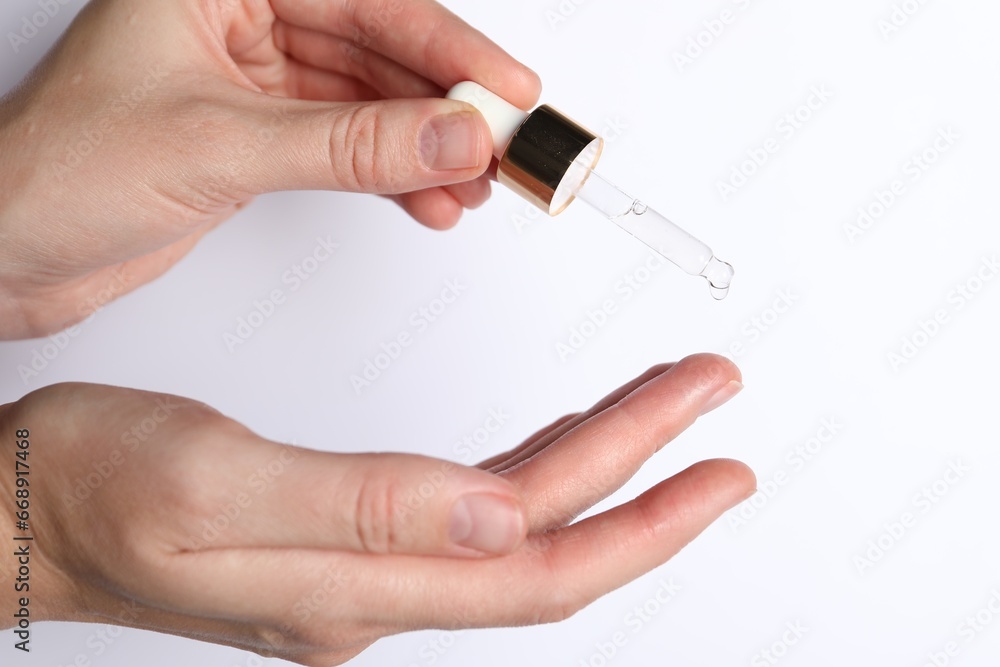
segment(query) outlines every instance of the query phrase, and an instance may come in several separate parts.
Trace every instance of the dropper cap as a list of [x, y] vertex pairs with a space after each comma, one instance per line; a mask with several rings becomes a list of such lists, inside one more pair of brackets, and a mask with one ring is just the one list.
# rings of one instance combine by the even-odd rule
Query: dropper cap
[[545, 104], [530, 112], [525, 112], [478, 84], [468, 81], [456, 85], [447, 94], [448, 98], [469, 103], [482, 113], [491, 129], [495, 155], [498, 159], [497, 180], [549, 215], [556, 215], [567, 207], [599, 159], [603, 146], [603, 139], [550, 106]]

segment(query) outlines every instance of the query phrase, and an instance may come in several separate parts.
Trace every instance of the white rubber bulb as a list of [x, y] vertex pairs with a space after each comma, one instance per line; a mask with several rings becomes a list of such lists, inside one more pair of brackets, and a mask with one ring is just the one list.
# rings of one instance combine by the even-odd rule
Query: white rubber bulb
[[491, 129], [493, 141], [493, 153], [498, 159], [502, 157], [512, 137], [529, 114], [508, 102], [482, 86], [472, 81], [466, 81], [453, 86], [446, 96], [449, 99], [463, 101], [475, 107], [482, 113]]

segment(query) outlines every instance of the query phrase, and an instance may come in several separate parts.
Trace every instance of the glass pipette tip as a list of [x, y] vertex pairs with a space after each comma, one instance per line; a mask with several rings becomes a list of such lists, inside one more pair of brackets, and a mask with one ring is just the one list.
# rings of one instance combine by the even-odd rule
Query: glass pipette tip
[[574, 194], [579, 199], [587, 203], [604, 216], [657, 253], [690, 275], [701, 276], [707, 280], [712, 297], [719, 301], [727, 296], [734, 273], [733, 266], [716, 258], [711, 248], [641, 201], [625, 193], [593, 170], [588, 174]]

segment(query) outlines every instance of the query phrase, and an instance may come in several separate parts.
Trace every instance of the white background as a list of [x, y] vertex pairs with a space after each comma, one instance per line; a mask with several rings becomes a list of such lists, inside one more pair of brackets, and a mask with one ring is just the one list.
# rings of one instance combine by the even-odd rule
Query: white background
[[[1000, 251], [1000, 209], [996, 196], [1000, 5], [986, 0], [926, 1], [902, 28], [886, 39], [877, 26], [893, 12], [891, 0], [709, 2], [580, 0], [554, 22], [557, 0], [453, 1], [447, 4], [541, 74], [548, 101], [594, 129], [625, 128], [607, 147], [600, 171], [706, 241], [738, 270], [730, 299], [714, 303], [702, 281], [664, 267], [629, 300], [614, 287], [649, 257], [643, 247], [582, 206], [518, 229], [526, 205], [505, 190], [447, 234], [423, 230], [388, 202], [332, 192], [269, 195], [210, 236], [168, 276], [103, 310], [38, 376], [24, 383], [17, 371], [46, 340], [1, 345], [0, 402], [57, 381], [80, 380], [167, 391], [207, 401], [267, 437], [335, 450], [407, 450], [454, 458], [453, 444], [483, 423], [491, 407], [513, 416], [482, 448], [483, 457], [512, 447], [542, 424], [589, 404], [653, 364], [703, 350], [729, 354], [737, 342], [745, 392], [666, 448], [611, 501], [621, 502], [697, 460], [724, 455], [752, 464], [763, 490], [778, 472], [785, 482], [738, 513], [727, 515], [672, 561], [558, 625], [526, 629], [408, 634], [377, 643], [353, 665], [601, 665], [593, 646], [624, 630], [628, 639], [610, 665], [769, 665], [757, 653], [782, 638], [787, 622], [808, 628], [780, 665], [921, 665], [952, 640], [961, 651], [949, 664], [986, 665], [1000, 654], [1000, 617], [969, 638], [959, 626], [1000, 591], [997, 389], [1000, 279], [989, 281], [960, 309], [953, 293]], [[30, 665], [68, 665], [80, 654], [99, 667], [191, 664], [248, 667], [262, 663], [249, 653], [130, 629], [108, 646], [90, 625], [36, 625]], [[328, 234], [340, 250], [249, 341], [230, 354], [222, 338], [269, 291]], [[38, 9], [34, 0], [6, 0], [0, 10], [0, 88], [12, 87], [53, 43], [79, 5], [71, 3], [16, 55], [6, 36]], [[469, 288], [360, 396], [349, 381], [452, 278]], [[616, 298], [618, 312], [574, 355], [562, 360], [555, 348], [606, 298]], [[897, 177], [907, 190], [866, 233], [850, 242], [844, 228]], [[716, 186], [771, 136], [781, 148], [726, 202]], [[674, 57], [725, 8], [736, 18], [692, 63], [681, 71]], [[889, 359], [940, 308], [949, 318], [908, 363], [895, 368]], [[663, 577], [682, 589], [635, 633], [625, 616], [654, 596]], [[916, 181], [903, 170], [948, 127], [960, 138]], [[814, 85], [834, 95], [790, 138], [776, 124], [806, 102]], [[800, 468], [786, 457], [816, 434], [825, 418], [842, 424], [834, 438]], [[970, 469], [926, 510], [913, 497], [942, 477], [955, 461]], [[890, 549], [863, 572], [856, 560], [878, 539]], [[917, 520], [898, 540], [884, 533], [906, 511]], [[768, 312], [782, 291], [794, 296], [786, 313]]]

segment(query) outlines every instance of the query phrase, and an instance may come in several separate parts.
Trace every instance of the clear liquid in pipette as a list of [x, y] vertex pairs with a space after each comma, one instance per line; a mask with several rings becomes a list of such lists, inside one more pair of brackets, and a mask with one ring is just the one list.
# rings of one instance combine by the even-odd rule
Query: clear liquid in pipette
[[719, 301], [727, 296], [734, 273], [732, 266], [716, 258], [711, 248], [641, 201], [629, 195], [592, 170], [586, 168], [586, 175], [574, 192], [575, 196], [588, 204], [622, 229], [689, 274], [703, 277], [708, 281], [712, 297]]
[[[731, 265], [718, 259], [712, 254], [707, 260], [702, 270], [696, 274], [705, 278], [709, 285], [711, 296], [718, 301], [726, 298], [735, 272]], [[649, 207], [643, 202], [639, 200], [634, 200], [630, 208], [623, 215], [612, 218], [614, 222], [651, 248], [669, 259], [691, 274], [696, 272], [677, 262], [678, 253], [667, 249], [660, 244], [651, 243], [648, 235], [637, 234], [627, 218], [631, 216], [643, 216], [649, 211]], [[663, 222], [672, 226], [678, 232], [703, 246], [710, 252], [708, 248], [663, 218]], [[700, 258], [695, 260], [696, 264], [701, 262]], [[660, 214], [653, 212], [656, 216], [662, 218]], [[666, 232], [668, 228], [664, 228], [660, 231]]]

